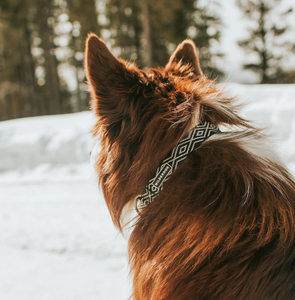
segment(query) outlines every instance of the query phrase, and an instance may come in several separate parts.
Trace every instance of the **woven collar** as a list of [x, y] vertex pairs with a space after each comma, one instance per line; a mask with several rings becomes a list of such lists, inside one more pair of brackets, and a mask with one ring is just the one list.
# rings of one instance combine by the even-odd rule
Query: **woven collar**
[[153, 201], [158, 195], [163, 188], [164, 183], [177, 168], [187, 157], [193, 151], [201, 146], [204, 141], [214, 134], [218, 133], [219, 129], [215, 126], [207, 122], [203, 122], [192, 129], [187, 136], [180, 141], [170, 152], [157, 169], [155, 175], [151, 178], [146, 186], [144, 191], [142, 195], [137, 197], [136, 202], [136, 209], [139, 211], [145, 207]]

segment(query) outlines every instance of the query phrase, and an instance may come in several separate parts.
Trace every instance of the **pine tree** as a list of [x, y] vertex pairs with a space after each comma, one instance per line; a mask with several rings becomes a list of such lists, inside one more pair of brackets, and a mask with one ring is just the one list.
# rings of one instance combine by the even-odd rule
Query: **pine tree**
[[[207, 4], [205, 7], [201, 7], [196, 0], [177, 0], [173, 1], [167, 0], [139, 0], [135, 1], [129, 0], [108, 0], [106, 7], [107, 22], [105, 27], [110, 31], [112, 47], [115, 49], [115, 53], [126, 59], [136, 60], [141, 67], [154, 67], [166, 65], [171, 53], [180, 42], [188, 37], [192, 38], [200, 50], [200, 56], [201, 64], [206, 74], [215, 76], [223, 73], [216, 66], [216, 58], [221, 56], [219, 52], [212, 49], [215, 43], [219, 43], [221, 22], [214, 9]], [[214, 7], [214, 1], [208, 1]]]
[[105, 30], [106, 28], [110, 35], [108, 40], [115, 54], [123, 58], [123, 59], [137, 61], [140, 66], [145, 66], [144, 62], [144, 58], [140, 56], [141, 38], [142, 30], [142, 26], [140, 18], [140, 5], [139, 1], [129, 0], [108, 0], [106, 4], [105, 11], [106, 19], [103, 25]]
[[68, 101], [68, 95], [61, 89], [61, 79], [58, 73], [58, 67], [59, 63], [56, 56], [55, 51], [57, 47], [55, 43], [55, 32], [56, 20], [58, 16], [56, 8], [60, 6], [60, 0], [42, 0], [36, 1], [32, 0], [20, 1], [16, 1], [2, 0], [0, 4], [1, 29], [2, 41], [0, 55], [0, 76], [2, 83], [0, 99], [1, 105], [4, 109], [0, 113], [0, 118], [5, 119], [20, 117], [68, 112], [69, 109], [63, 111], [64, 103]]
[[200, 65], [205, 74], [210, 77], [217, 78], [223, 77], [223, 73], [217, 66], [217, 61], [224, 56], [219, 50], [219, 41], [220, 43], [222, 24], [221, 19], [217, 12], [221, 5], [215, 1], [207, 1], [205, 5], [200, 5], [200, 1], [186, 0], [181, 2], [181, 8], [175, 12], [175, 19], [174, 21], [177, 26], [175, 26], [176, 34], [174, 35], [178, 37], [177, 43], [188, 36], [192, 38], [199, 50]]
[[149, 0], [148, 3], [150, 22], [151, 47], [152, 51], [152, 67], [163, 66], [166, 64], [169, 59], [170, 55], [169, 47], [174, 50], [179, 41], [176, 30], [175, 29], [182, 24], [176, 22], [175, 14], [182, 9], [182, 5], [180, 0], [171, 1], [169, 0], [164, 0], [160, 1], [156, 0]]
[[54, 0], [38, 0], [38, 12], [35, 16], [35, 20], [34, 27], [40, 39], [40, 47], [43, 51], [42, 50], [42, 55], [44, 59], [43, 67], [45, 72], [44, 80], [44, 84], [42, 86], [43, 96], [46, 103], [46, 114], [57, 114], [62, 112], [61, 108], [62, 104], [60, 84], [58, 72], [58, 63], [57, 59], [55, 55], [55, 51], [56, 46], [54, 42], [54, 22], [47, 22], [51, 19], [55, 20], [54, 11]]
[[32, 42], [31, 33], [30, 7], [31, 1], [28, 0], [27, 3], [4, 0], [0, 4], [0, 33], [1, 37], [0, 58], [0, 120], [35, 115], [39, 115], [39, 104], [38, 100], [39, 92], [37, 82], [35, 75], [35, 62], [31, 50], [31, 46]]
[[84, 61], [83, 56], [86, 38], [88, 33], [93, 32], [100, 36], [101, 32], [101, 28], [98, 23], [98, 14], [95, 0], [65, 0], [68, 9], [69, 19], [72, 24], [72, 30], [70, 38], [70, 42], [68, 46], [72, 51], [72, 55], [69, 59], [69, 64], [75, 67], [75, 74], [77, 85], [76, 92], [74, 96], [76, 99], [76, 105], [74, 105], [74, 111], [81, 111], [88, 107], [88, 101], [87, 103], [88, 96], [85, 92], [85, 84]]
[[254, 53], [257, 57], [256, 61], [249, 62], [244, 64], [244, 69], [252, 70], [260, 75], [260, 83], [275, 83], [282, 74], [282, 70], [281, 61], [284, 56], [294, 48], [293, 44], [289, 42], [282, 42], [280, 41], [284, 34], [289, 30], [289, 26], [285, 23], [286, 16], [292, 12], [292, 8], [279, 13], [278, 10], [281, 0], [237, 0], [238, 5], [244, 13], [245, 16], [255, 24], [254, 28], [249, 29], [250, 34], [249, 38], [238, 42], [239, 46], [245, 49], [249, 53]]

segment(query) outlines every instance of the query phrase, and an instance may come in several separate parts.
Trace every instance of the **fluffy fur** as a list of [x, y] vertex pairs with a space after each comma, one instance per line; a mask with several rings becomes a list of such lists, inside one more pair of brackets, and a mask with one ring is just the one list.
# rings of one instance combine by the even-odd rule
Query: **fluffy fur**
[[86, 72], [93, 94], [92, 107], [98, 117], [92, 133], [100, 139], [101, 150], [95, 161], [95, 167], [113, 222], [122, 231], [122, 211], [141, 193], [163, 158], [192, 127], [202, 121], [209, 121], [217, 126], [226, 126], [232, 129], [228, 132], [213, 136], [189, 156], [164, 185], [164, 189], [154, 202], [140, 212], [129, 239], [129, 255], [133, 280], [133, 300], [203, 300], [207, 299], [222, 300], [254, 300], [295, 299], [295, 253], [294, 228], [295, 185], [292, 177], [279, 161], [265, 142], [264, 135], [239, 116], [233, 99], [222, 92], [215, 82], [207, 79], [201, 71], [194, 43], [188, 39], [179, 45], [165, 68], [142, 71], [133, 64], [116, 58], [112, 55], [103, 41], [93, 34], [89, 34], [86, 44]]

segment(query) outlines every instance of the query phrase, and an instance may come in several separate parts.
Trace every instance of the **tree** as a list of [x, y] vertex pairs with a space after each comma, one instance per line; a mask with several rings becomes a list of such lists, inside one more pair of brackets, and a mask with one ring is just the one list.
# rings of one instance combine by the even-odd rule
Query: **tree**
[[177, 38], [176, 42], [178, 43], [185, 38], [189, 37], [192, 38], [199, 50], [200, 65], [206, 75], [214, 78], [223, 76], [223, 72], [217, 67], [217, 61], [224, 56], [219, 50], [219, 46], [221, 35], [222, 24], [221, 19], [217, 12], [221, 5], [215, 1], [207, 1], [205, 5], [201, 5], [200, 1], [188, 0], [180, 1], [181, 7], [174, 12], [175, 18], [174, 22], [178, 26], [174, 26], [175, 34]]
[[62, 108], [67, 96], [61, 89], [61, 83], [58, 71], [58, 63], [55, 53], [56, 45], [54, 42], [55, 35], [54, 28], [57, 16], [56, 12], [57, 0], [42, 0], [36, 1], [32, 0], [16, 1], [2, 0], [0, 4], [1, 28], [2, 37], [3, 42], [1, 46], [0, 57], [1, 64], [0, 69], [0, 76], [2, 85], [0, 99], [5, 112], [0, 111], [0, 118], [5, 119], [47, 114], [54, 114], [65, 112]]
[[202, 69], [206, 75], [215, 77], [224, 74], [217, 68], [216, 59], [222, 56], [219, 52], [213, 49], [219, 41], [221, 35], [220, 30], [222, 25], [221, 20], [216, 11], [218, 4], [214, 1], [207, 1], [205, 6], [200, 5], [198, 0], [179, 0], [175, 1], [165, 0], [160, 1], [156, 0], [148, 0], [150, 15], [150, 25], [152, 49], [152, 65], [156, 66], [165, 64], [169, 58], [172, 52], [180, 42], [189, 37], [195, 42], [199, 50], [200, 61]]
[[[63, 113], [85, 109], [88, 105], [86, 93], [82, 86], [85, 81], [83, 62], [84, 45], [87, 34], [91, 31], [99, 34], [98, 17], [95, 0], [24, 0], [20, 1], [0, 0], [0, 119], [5, 119], [38, 115]], [[73, 77], [67, 75], [76, 69], [77, 87], [77, 93], [70, 94], [67, 83], [73, 82]], [[71, 23], [66, 20], [70, 19]]]
[[[213, 43], [219, 43], [221, 22], [220, 19], [213, 9], [208, 4], [204, 7], [201, 7], [196, 0], [177, 0], [173, 1], [167, 0], [140, 0], [136, 1], [128, 0], [108, 0], [106, 6], [106, 13], [107, 19], [105, 28], [109, 30], [111, 39], [112, 46], [116, 53], [125, 59], [137, 60], [141, 67], [155, 67], [165, 65], [169, 59], [171, 53], [180, 42], [190, 36], [196, 43], [200, 50], [200, 54], [201, 64], [206, 74], [217, 75], [223, 73], [217, 69], [215, 60], [222, 55], [216, 51], [212, 51]], [[210, 4], [214, 4], [214, 1], [209, 1]]]
[[244, 13], [244, 15], [254, 23], [254, 27], [249, 29], [250, 34], [249, 38], [238, 42], [239, 46], [245, 49], [249, 53], [254, 53], [257, 59], [244, 64], [244, 68], [259, 74], [260, 78], [260, 83], [275, 83], [282, 74], [282, 70], [281, 61], [285, 54], [295, 49], [294, 44], [282, 41], [283, 35], [289, 30], [289, 26], [285, 23], [286, 16], [292, 12], [292, 8], [279, 13], [278, 7], [282, 0], [237, 0], [238, 5]]
[[149, 68], [152, 66], [152, 50], [151, 31], [150, 16], [148, 3], [144, 0], [138, 0], [140, 5], [141, 14], [140, 16], [142, 28], [142, 32], [140, 41], [142, 54], [141, 56], [143, 65]]
[[0, 33], [1, 37], [0, 60], [0, 75], [1, 89], [0, 100], [1, 104], [0, 119], [6, 119], [39, 114], [38, 99], [38, 95], [39, 91], [35, 74], [35, 62], [31, 50], [31, 44], [32, 40], [31, 36], [30, 19], [31, 15], [30, 10], [30, 0], [18, 2], [5, 0], [2, 0], [0, 4]]
[[38, 12], [35, 16], [35, 28], [41, 41], [40, 46], [42, 50], [42, 55], [44, 59], [43, 65], [45, 73], [45, 78], [44, 84], [42, 88], [44, 100], [46, 104], [46, 110], [47, 114], [57, 114], [62, 112], [61, 108], [62, 104], [60, 84], [58, 72], [58, 62], [54, 51], [56, 47], [54, 43], [54, 27], [53, 29], [54, 21], [49, 22], [50, 18], [54, 20], [54, 0], [39, 0], [38, 3]]
[[103, 23], [104, 30], [109, 33], [108, 41], [110, 44], [115, 54], [121, 57], [126, 60], [131, 60], [136, 61], [140, 66], [145, 67], [145, 58], [141, 55], [141, 51], [142, 25], [140, 18], [140, 0], [136, 1], [132, 0], [109, 0], [106, 2], [105, 13], [106, 18]]
[[70, 65], [74, 66], [75, 70], [75, 74], [77, 85], [76, 93], [77, 103], [75, 110], [80, 111], [85, 109], [88, 105], [87, 101], [87, 97], [84, 86], [85, 80], [83, 53], [84, 53], [85, 41], [87, 36], [91, 31], [99, 35], [101, 34], [101, 28], [98, 23], [98, 14], [95, 0], [65, 0], [67, 4], [68, 12], [70, 21], [72, 24], [72, 30], [68, 47], [70, 47], [73, 53], [69, 61]]

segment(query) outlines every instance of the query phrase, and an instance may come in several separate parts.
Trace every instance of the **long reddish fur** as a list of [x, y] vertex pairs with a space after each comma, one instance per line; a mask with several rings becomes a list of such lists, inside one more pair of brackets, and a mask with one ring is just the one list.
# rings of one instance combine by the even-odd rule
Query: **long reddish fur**
[[215, 125], [231, 127], [230, 131], [209, 139], [198, 149], [192, 153], [172, 175], [155, 201], [138, 213], [129, 241], [129, 254], [131, 270], [133, 277], [133, 300], [178, 300], [213, 299], [228, 300], [247, 299], [252, 300], [295, 299], [295, 214], [295, 181], [285, 168], [268, 152], [259, 154], [252, 150], [265, 142], [263, 133], [253, 127], [245, 120], [238, 116], [234, 100], [225, 94], [215, 82], [206, 78], [201, 71], [194, 44], [188, 40], [179, 45], [165, 68], [142, 71], [135, 65], [113, 57], [103, 41], [93, 34], [89, 34], [86, 44], [86, 74], [92, 90], [92, 107], [98, 117], [92, 133], [99, 138], [101, 150], [96, 159], [95, 167], [104, 196], [114, 223], [121, 231], [124, 207], [131, 203], [141, 193], [163, 158], [192, 127], [202, 121], [209, 121]]

